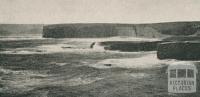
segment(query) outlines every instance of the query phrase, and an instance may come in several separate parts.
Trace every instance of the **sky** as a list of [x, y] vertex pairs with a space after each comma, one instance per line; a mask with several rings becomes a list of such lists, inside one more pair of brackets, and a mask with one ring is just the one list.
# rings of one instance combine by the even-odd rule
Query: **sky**
[[153, 23], [162, 22], [185, 21], [200, 21], [200, 0], [0, 0], [0, 23], [19, 24], [46, 24], [69, 23], [136, 23], [134, 24], [143, 23]]

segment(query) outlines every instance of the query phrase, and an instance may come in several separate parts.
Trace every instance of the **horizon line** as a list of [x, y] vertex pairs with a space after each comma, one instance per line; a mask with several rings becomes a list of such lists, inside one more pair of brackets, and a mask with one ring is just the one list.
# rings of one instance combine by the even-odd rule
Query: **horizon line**
[[0, 23], [0, 25], [6, 24], [4, 25], [9, 24], [24, 25], [49, 25], [64, 24], [139, 24], [137, 25], [142, 24], [140, 25], [145, 24], [155, 24], [170, 23], [177, 23], [192, 22], [200, 22], [200, 20], [196, 21], [196, 20], [192, 21], [168, 21], [154, 22], [148, 22], [134, 23], [128, 23], [130, 22], [127, 23], [123, 22], [125, 23], [121, 22], [76, 22], [66, 23], [68, 22], [64, 23]]

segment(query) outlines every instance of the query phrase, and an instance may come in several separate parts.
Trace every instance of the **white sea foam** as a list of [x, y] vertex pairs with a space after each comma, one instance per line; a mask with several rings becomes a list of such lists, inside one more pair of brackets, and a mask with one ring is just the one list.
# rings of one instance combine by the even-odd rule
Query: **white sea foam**
[[95, 43], [93, 47], [93, 50], [100, 51], [105, 51], [104, 46], [102, 46], [98, 43]]
[[28, 91], [34, 89], [34, 85], [35, 86], [43, 84], [43, 80], [46, 78], [49, 78], [47, 77], [51, 75], [49, 75], [44, 72], [43, 73], [41, 72], [37, 72], [29, 70], [20, 70], [14, 71], [16, 70], [7, 69], [0, 67], [0, 72], [2, 75], [1, 77], [0, 75], [0, 80], [5, 86], [1, 88], [1, 91], [14, 92], [21, 92]]
[[[97, 64], [91, 64], [90, 66], [97, 68], [117, 68], [115, 67], [124, 68], [138, 68], [138, 69], [142, 68], [140, 69], [145, 68], [153, 68], [161, 66], [163, 64], [170, 64], [176, 61], [177, 60], [159, 60], [156, 55], [157, 54], [148, 54], [150, 55], [146, 55], [138, 58], [131, 58], [115, 59], [106, 59], [96, 63]], [[106, 64], [111, 64], [110, 66], [104, 65]]]
[[[103, 52], [105, 51], [103, 46], [102, 46], [97, 43], [104, 41], [158, 41], [158, 39], [142, 38], [138, 38], [128, 37], [124, 38], [120, 37], [112, 37], [108, 38], [72, 38], [56, 39], [52, 39], [56, 41], [61, 41], [57, 44], [54, 44], [42, 45], [34, 47], [29, 47], [9, 49], [2, 51], [0, 51], [1, 54], [40, 54], [49, 53], [66, 52]], [[36, 37], [26, 37], [28, 38], [20, 37], [15, 38], [17, 37], [8, 37], [9, 38], [8, 41], [11, 38], [11, 40], [16, 40], [37, 39], [44, 39], [46, 38]], [[96, 42], [93, 49], [90, 49], [90, 45], [94, 42]], [[7, 40], [7, 38], [2, 39], [5, 40], [3, 39]]]
[[67, 81], [68, 85], [71, 86], [83, 85], [92, 83], [99, 80], [102, 80], [104, 78], [93, 77], [95, 78], [85, 78], [77, 77], [79, 78], [74, 78]]
[[95, 42], [110, 41], [158, 41], [161, 39], [153, 38], [146, 38], [132, 37], [110, 37], [108, 38], [72, 38], [69, 40], [74, 41], [78, 41], [91, 42]]
[[28, 35], [24, 36], [0, 36], [0, 40], [3, 41], [7, 41], [10, 40], [8, 41], [13, 40], [26, 40], [39, 39], [45, 39], [41, 37], [43, 36], [41, 35]]

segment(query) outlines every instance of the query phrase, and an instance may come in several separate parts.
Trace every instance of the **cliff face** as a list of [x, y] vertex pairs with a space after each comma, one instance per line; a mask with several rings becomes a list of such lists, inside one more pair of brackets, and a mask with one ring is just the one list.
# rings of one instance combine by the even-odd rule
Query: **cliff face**
[[62, 24], [58, 25], [54, 25], [44, 26], [43, 35], [43, 37], [63, 38], [73, 38], [96, 37], [105, 37], [122, 36], [133, 36], [133, 37], [137, 36], [135, 30], [135, 26], [132, 24]]
[[0, 24], [0, 36], [16, 36], [31, 35], [41, 35], [43, 31], [43, 25], [41, 24]]
[[158, 38], [169, 36], [178, 36], [187, 35], [185, 36], [192, 35], [199, 35], [200, 29], [200, 22], [173, 22], [171, 23], [165, 23], [145, 24], [93, 24], [95, 23], [87, 24], [62, 24], [50, 25], [44, 26], [43, 35], [43, 37], [58, 38], [75, 38], [94, 37], [103, 37], [122, 36], [139, 37]]
[[67, 25], [57, 25], [45, 26], [43, 32], [43, 37], [61, 38], [66, 38], [64, 37], [73, 38], [71, 37], [75, 38], [90, 37], [104, 37], [115, 36], [116, 34], [117, 33], [113, 33], [113, 26], [105, 24], [69, 24]]
[[156, 38], [160, 38], [168, 36], [183, 36], [181, 35], [187, 36], [191, 35], [195, 36], [199, 36], [200, 34], [200, 22], [173, 22], [171, 23], [165, 23], [145, 24], [112, 24], [100, 23], [80, 24], [63, 24], [47, 25], [43, 27], [43, 25], [39, 24], [0, 24], [0, 36], [8, 36], [12, 35], [16, 36], [29, 35], [43, 35], [43, 37], [50, 38], [90, 38], [107, 37], [120, 36], [139, 37]]

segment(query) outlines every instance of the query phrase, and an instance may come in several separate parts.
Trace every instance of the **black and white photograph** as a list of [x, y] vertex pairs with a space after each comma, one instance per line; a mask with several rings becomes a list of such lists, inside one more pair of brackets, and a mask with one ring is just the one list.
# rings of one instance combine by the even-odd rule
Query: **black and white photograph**
[[200, 75], [198, 72], [200, 69], [200, 0], [0, 0], [0, 97], [200, 97]]

